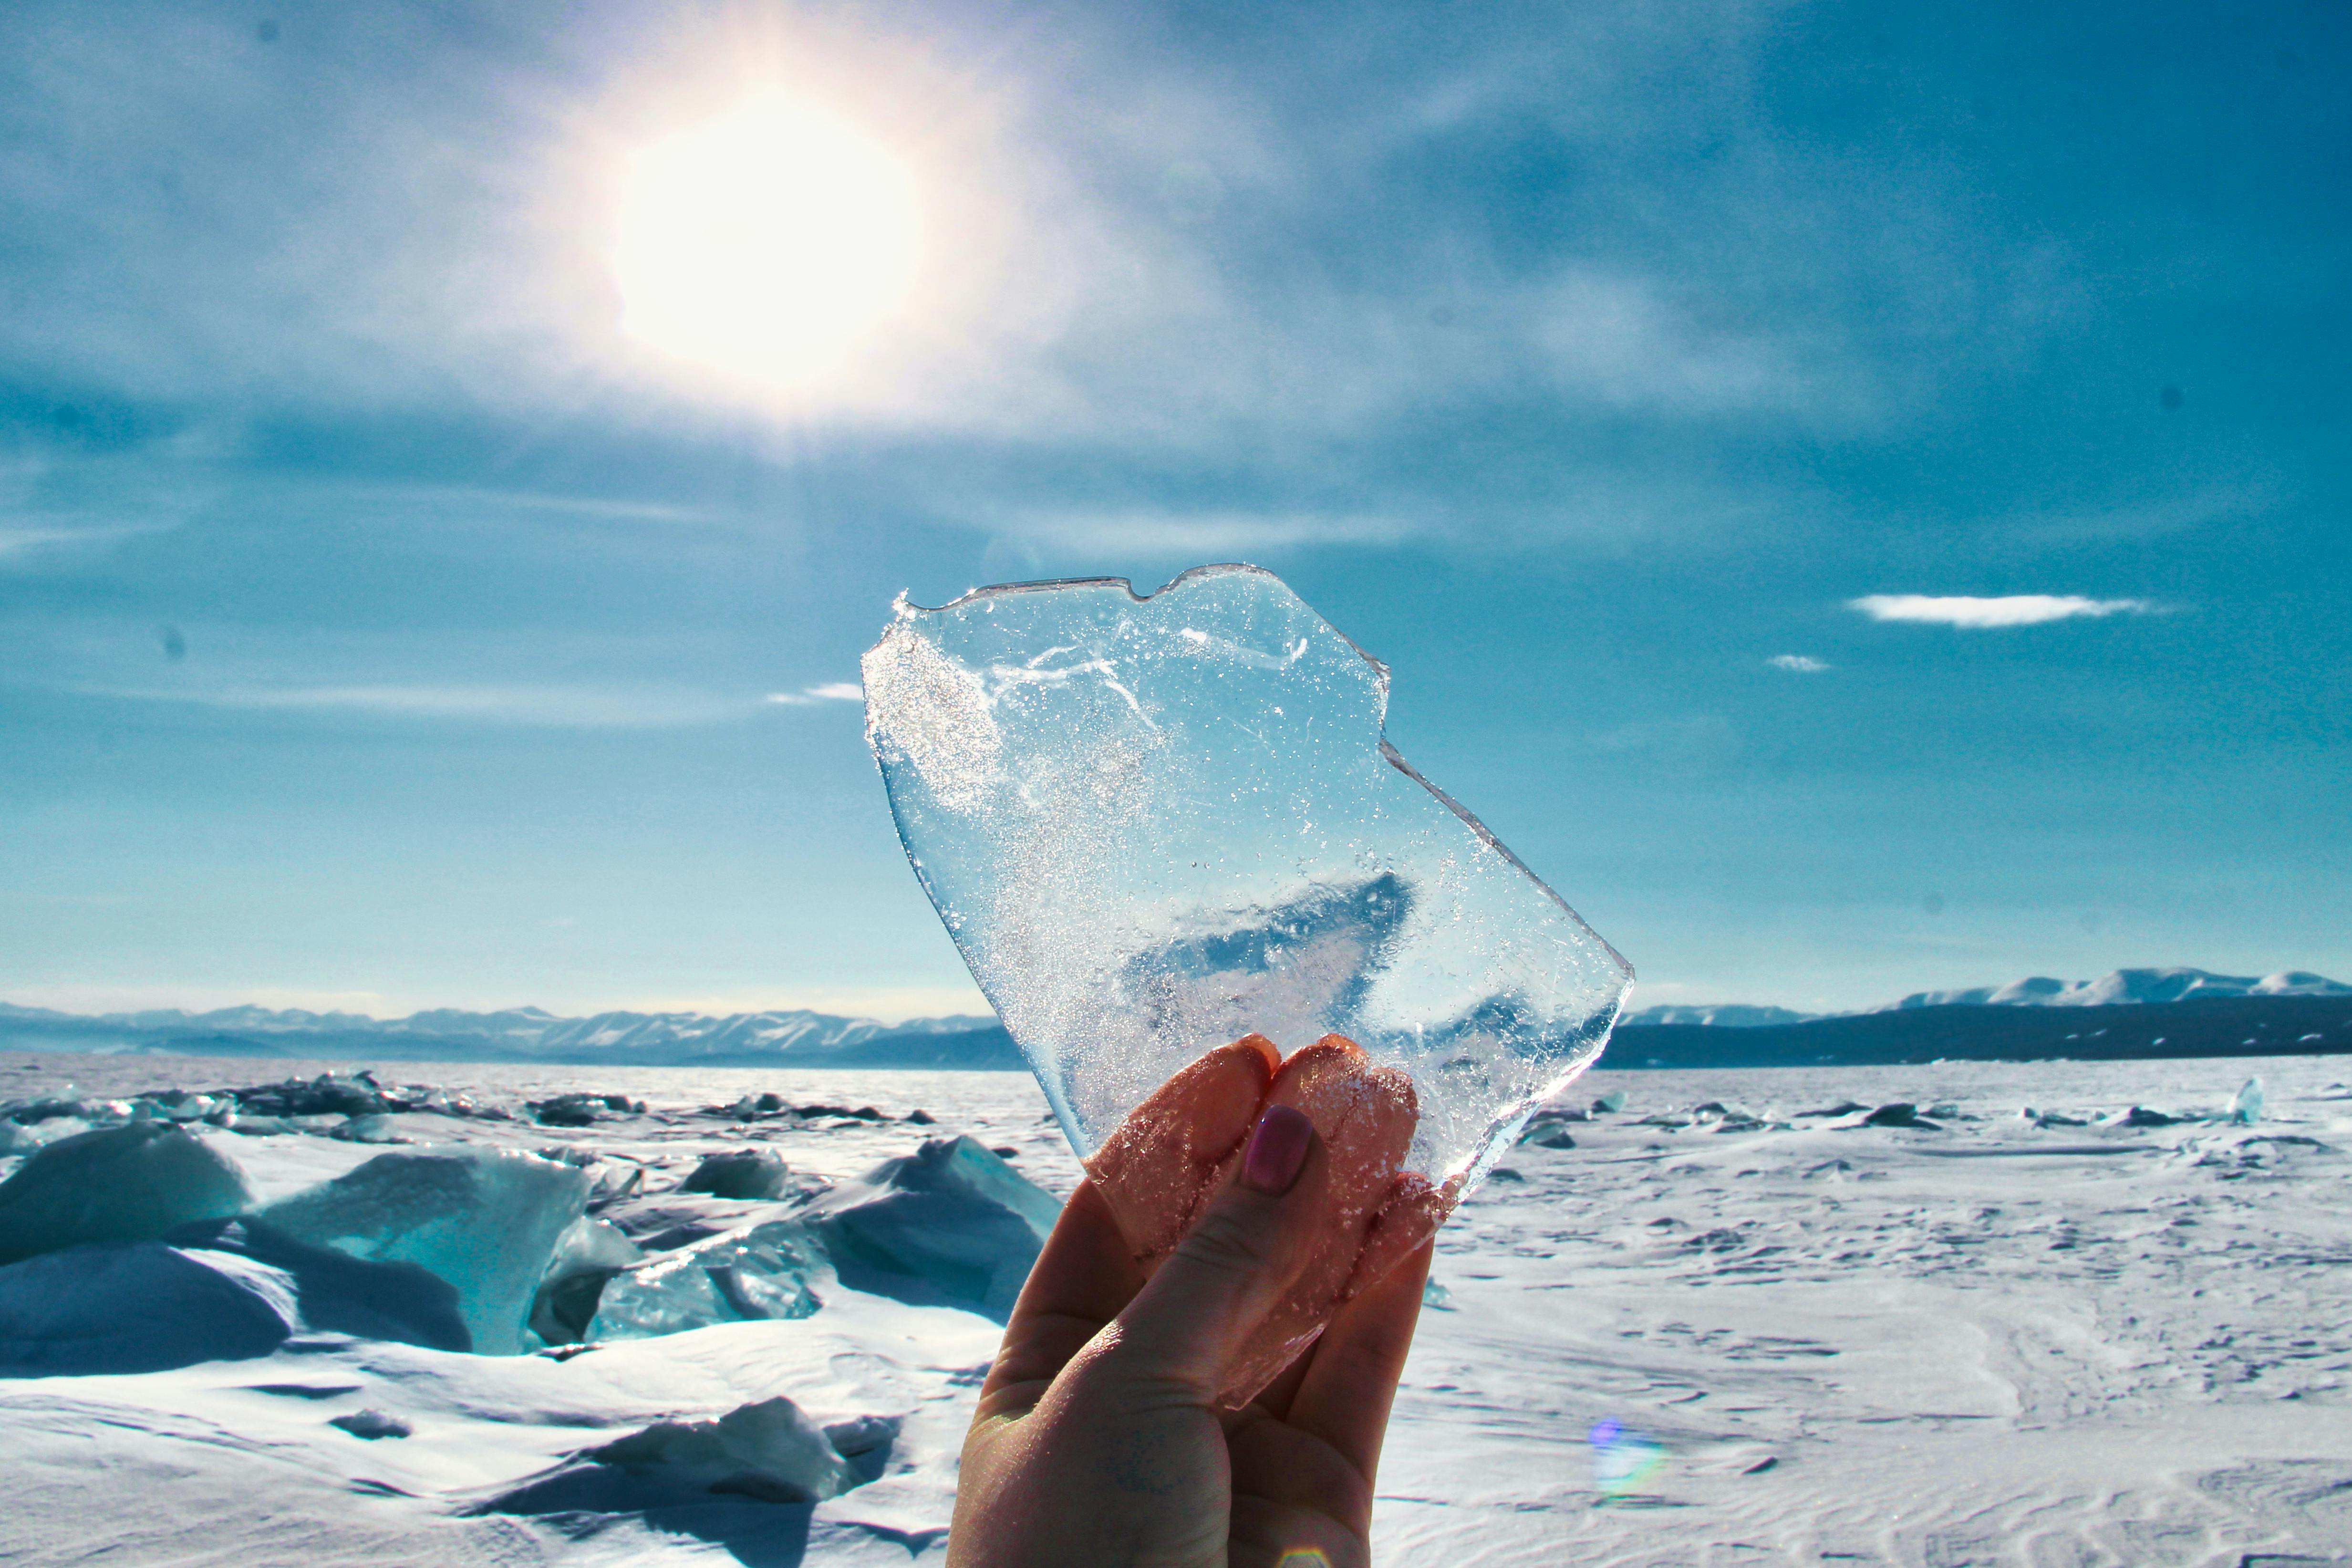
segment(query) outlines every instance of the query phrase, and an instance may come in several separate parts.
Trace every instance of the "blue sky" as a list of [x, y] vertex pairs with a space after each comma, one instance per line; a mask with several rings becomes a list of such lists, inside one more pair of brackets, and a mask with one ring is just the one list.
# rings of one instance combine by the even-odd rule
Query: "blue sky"
[[[901, 858], [845, 683], [901, 588], [926, 604], [992, 580], [1115, 574], [1149, 586], [1206, 560], [1264, 563], [1396, 671], [1390, 735], [1628, 954], [1647, 1000], [1863, 1006], [1912, 990], [2150, 963], [2352, 973], [2352, 12], [2337, 5], [988, 5], [17, 4], [0, 10], [0, 999], [52, 1005], [811, 1005], [903, 1016], [976, 1001]], [[773, 94], [849, 123], [905, 171], [921, 234], [904, 298], [819, 372], [774, 384], [624, 331], [614, 216], [644, 149]]]

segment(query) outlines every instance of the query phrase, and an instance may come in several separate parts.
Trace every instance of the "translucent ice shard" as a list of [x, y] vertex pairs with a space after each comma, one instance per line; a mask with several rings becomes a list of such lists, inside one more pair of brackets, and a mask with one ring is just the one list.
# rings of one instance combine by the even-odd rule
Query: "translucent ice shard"
[[1382, 739], [1389, 673], [1269, 574], [1248, 566], [1200, 567], [1141, 599], [1123, 579], [1025, 584], [978, 591], [934, 611], [905, 604], [863, 663], [869, 734], [910, 860], [980, 985], [1031, 1064], [1074, 1147], [1090, 1156], [1135, 1106], [1202, 1053], [1255, 1031], [1287, 1053], [1337, 1032], [1411, 1078], [1420, 1113], [1406, 1166], [1463, 1192], [1484, 1175], [1526, 1114], [1598, 1056], [1632, 977], [1626, 963], [1478, 823], [1414, 772]]
[[869, 731], [909, 860], [1147, 1268], [1197, 1218], [1263, 1104], [1294, 1098], [1360, 1178], [1332, 1195], [1330, 1238], [1233, 1376], [1229, 1398], [1253, 1394], [1343, 1300], [1409, 1254], [1492, 1166], [1530, 1111], [1598, 1056], [1632, 979], [1624, 961], [1469, 816], [1412, 771], [1382, 737], [1389, 674], [1269, 574], [1245, 566], [1192, 571], [1147, 598], [1115, 579], [982, 589], [934, 611], [905, 604], [863, 663]]

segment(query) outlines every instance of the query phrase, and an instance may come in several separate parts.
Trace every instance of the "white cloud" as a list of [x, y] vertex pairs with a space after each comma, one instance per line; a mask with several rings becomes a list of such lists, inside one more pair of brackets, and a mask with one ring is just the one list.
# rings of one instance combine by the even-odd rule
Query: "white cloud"
[[1772, 656], [1768, 661], [1772, 668], [1791, 672], [1807, 674], [1825, 672], [1833, 668], [1827, 663], [1809, 656], [1790, 654]]
[[789, 705], [810, 705], [828, 701], [864, 701], [864, 693], [861, 686], [855, 682], [831, 682], [807, 687], [796, 692], [778, 692], [767, 694], [764, 700], [770, 704]]
[[2146, 613], [2153, 607], [2147, 601], [2135, 599], [2099, 600], [2077, 595], [2023, 595], [1991, 597], [1908, 595], [1874, 595], [1850, 600], [1848, 605], [1877, 621], [1935, 624], [1972, 630], [2034, 625], [2079, 617], [2101, 618], [2116, 615]]

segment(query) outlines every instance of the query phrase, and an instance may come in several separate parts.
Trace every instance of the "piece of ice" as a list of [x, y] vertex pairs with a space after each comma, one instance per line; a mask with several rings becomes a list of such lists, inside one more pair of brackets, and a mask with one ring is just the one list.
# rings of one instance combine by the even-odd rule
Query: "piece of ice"
[[52, 1140], [38, 1126], [28, 1126], [16, 1122], [13, 1119], [0, 1118], [0, 1157], [28, 1155]]
[[391, 1107], [371, 1074], [364, 1071], [346, 1077], [325, 1073], [310, 1081], [289, 1079], [275, 1085], [259, 1086], [233, 1091], [239, 1109], [257, 1115], [284, 1118], [329, 1115], [350, 1118], [384, 1111]]
[[578, 1167], [529, 1154], [446, 1147], [427, 1152], [382, 1154], [329, 1183], [301, 1191], [259, 1212], [258, 1219], [298, 1238], [373, 1259], [418, 1263], [456, 1288], [475, 1351], [488, 1354], [518, 1354], [536, 1290], [560, 1237], [583, 1212], [590, 1178]]
[[377, 1112], [353, 1117], [328, 1130], [328, 1136], [338, 1141], [372, 1144], [404, 1144], [414, 1142], [401, 1133], [394, 1117], [386, 1113]]
[[164, 1240], [191, 1257], [220, 1268], [224, 1258], [236, 1258], [276, 1271], [291, 1283], [296, 1326], [303, 1330], [463, 1352], [473, 1348], [456, 1288], [429, 1269], [413, 1262], [359, 1258], [341, 1249], [302, 1241], [250, 1216], [188, 1225], [170, 1232]]
[[0, 1186], [0, 1265], [84, 1242], [150, 1240], [182, 1224], [234, 1215], [247, 1207], [253, 1198], [238, 1168], [200, 1139], [166, 1121], [150, 1120], [76, 1134], [42, 1146]]
[[2248, 1079], [2236, 1093], [2231, 1103], [2230, 1119], [2238, 1124], [2252, 1125], [2260, 1121], [2263, 1113], [2264, 1095], [2263, 1082], [2259, 1077]]
[[866, 1458], [878, 1440], [885, 1454], [896, 1423], [866, 1420], [821, 1427], [788, 1398], [778, 1396], [734, 1409], [715, 1420], [661, 1422], [581, 1454], [488, 1502], [484, 1510], [520, 1514], [643, 1512], [735, 1498], [772, 1504], [808, 1504], [832, 1498], [860, 1484], [876, 1467], [861, 1467], [836, 1448], [832, 1434], [837, 1431]]
[[[797, 1206], [793, 1201], [731, 1200], [671, 1191], [633, 1197], [602, 1206], [595, 1211], [647, 1252], [669, 1251], [719, 1235], [788, 1216]], [[831, 1185], [819, 1177], [798, 1176], [807, 1189], [796, 1194], [801, 1200]]]
[[209, 1361], [268, 1355], [298, 1330], [464, 1351], [470, 1342], [452, 1288], [413, 1264], [372, 1262], [295, 1240], [250, 1220], [235, 1219], [180, 1226], [164, 1241], [93, 1244], [40, 1256], [0, 1268], [0, 1377], [150, 1373]]
[[1492, 1165], [1528, 1111], [1591, 1062], [1608, 1036], [1631, 978], [1627, 964], [1484, 828], [1412, 771], [1382, 739], [1389, 673], [1261, 569], [1202, 567], [1141, 599], [1120, 579], [982, 589], [936, 611], [905, 603], [863, 664], [869, 735], [910, 861], [982, 988], [1029, 1061], [1074, 1148], [1090, 1156], [1145, 1097], [1204, 1052], [1257, 1031], [1288, 1052], [1336, 1032], [1411, 1078], [1420, 1111], [1407, 1167], [1465, 1192]]
[[842, 1283], [855, 1289], [914, 1303], [954, 1306], [1004, 1321], [1045, 1240], [1059, 1216], [1060, 1203], [968, 1135], [926, 1141], [914, 1154], [886, 1161], [857, 1180], [827, 1192], [809, 1205], [804, 1223], [820, 1237]]
[[268, 1355], [292, 1331], [295, 1289], [280, 1271], [226, 1255], [191, 1253], [151, 1241], [97, 1245], [40, 1255], [0, 1268], [0, 1377], [148, 1373], [210, 1361]]
[[604, 1280], [593, 1314], [579, 1336], [589, 1343], [662, 1336], [725, 1322], [808, 1317], [824, 1304], [813, 1287], [828, 1272], [824, 1248], [798, 1220], [773, 1221], [709, 1239], [617, 1273]]
[[782, 1196], [790, 1175], [784, 1161], [772, 1150], [746, 1149], [717, 1152], [704, 1157], [680, 1187], [681, 1192], [705, 1194], [722, 1198], [772, 1200]]
[[584, 1215], [572, 1223], [560, 1237], [536, 1291], [529, 1321], [531, 1331], [548, 1345], [579, 1342], [598, 1309], [604, 1286], [614, 1275], [642, 1263], [645, 1256], [625, 1233], [605, 1219]]
[[593, 1319], [582, 1336], [591, 1342], [665, 1335], [725, 1321], [810, 1316], [824, 1303], [820, 1291], [829, 1281], [916, 1304], [951, 1306], [1003, 1321], [1059, 1212], [1058, 1202], [969, 1137], [927, 1141], [915, 1153], [883, 1162], [859, 1179], [826, 1191], [791, 1216], [715, 1237], [614, 1275], [605, 1282]]

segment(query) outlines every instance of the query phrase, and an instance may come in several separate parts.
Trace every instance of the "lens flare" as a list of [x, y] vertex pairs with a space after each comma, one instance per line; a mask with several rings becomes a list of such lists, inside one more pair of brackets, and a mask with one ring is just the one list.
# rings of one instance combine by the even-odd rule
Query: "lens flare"
[[1627, 1430], [1615, 1418], [1605, 1418], [1596, 1423], [1590, 1432], [1595, 1488], [1605, 1500], [1625, 1498], [1659, 1469], [1666, 1455], [1663, 1445], [1644, 1435]]
[[865, 131], [823, 107], [772, 92], [644, 148], [629, 161], [623, 182], [611, 259], [625, 333], [667, 353], [761, 384], [783, 388], [803, 384], [837, 366], [856, 342], [903, 308], [918, 270], [921, 235], [916, 185], [907, 167]]

